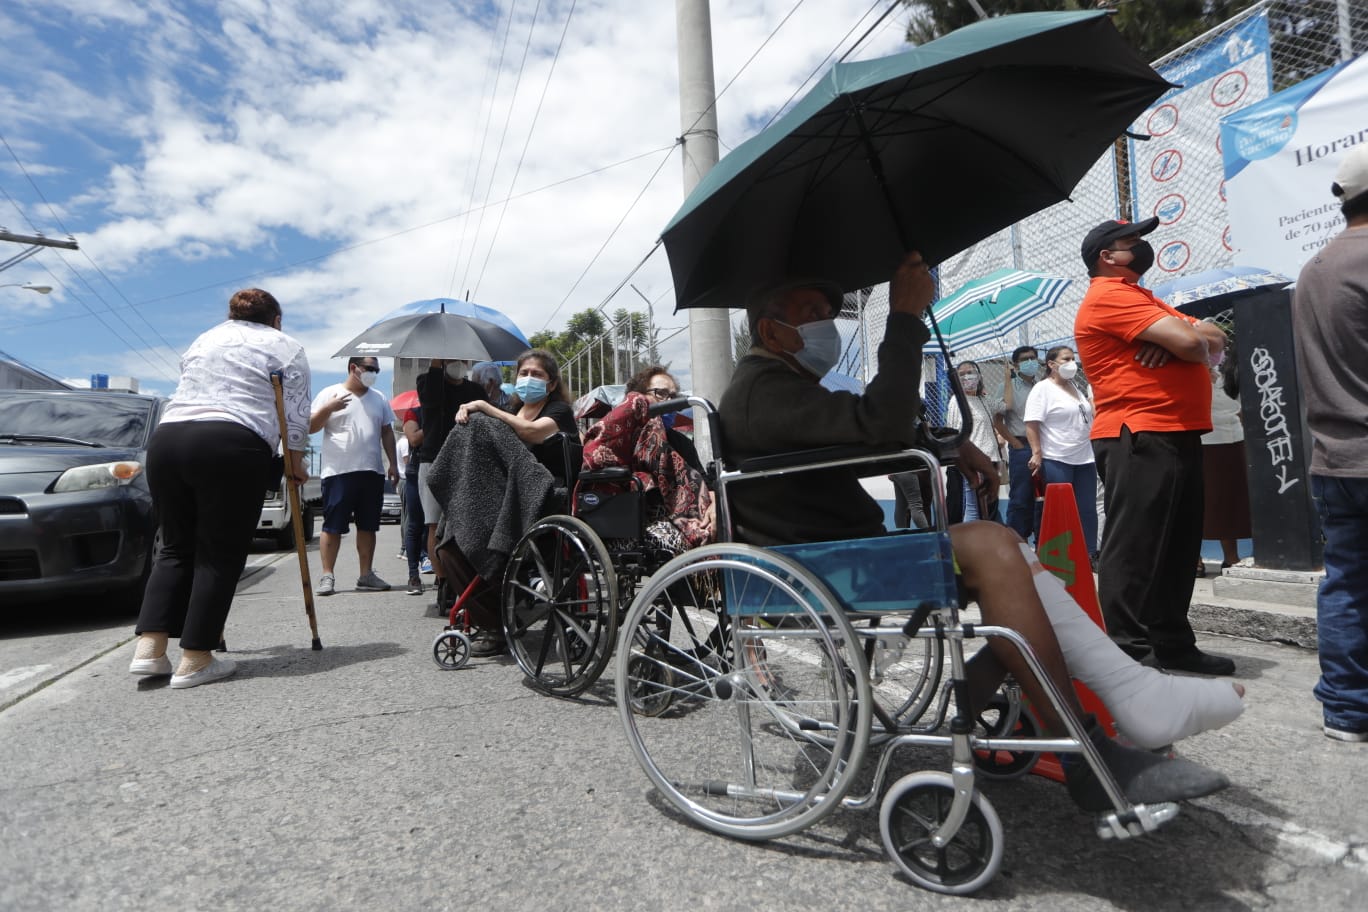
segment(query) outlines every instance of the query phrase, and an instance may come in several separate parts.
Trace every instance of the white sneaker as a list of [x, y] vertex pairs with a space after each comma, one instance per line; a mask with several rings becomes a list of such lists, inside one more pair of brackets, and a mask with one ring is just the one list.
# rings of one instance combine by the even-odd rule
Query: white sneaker
[[168, 657], [164, 655], [156, 658], [133, 659], [130, 664], [129, 672], [134, 675], [157, 676], [165, 676], [172, 675], [173, 668]]
[[192, 687], [226, 678], [233, 674], [236, 669], [236, 664], [232, 658], [214, 656], [208, 665], [195, 672], [185, 675], [172, 675], [169, 687], [173, 689], [180, 689]]
[[322, 596], [329, 596], [335, 593], [335, 578], [333, 574], [323, 574], [320, 578], [316, 590], [316, 594]]

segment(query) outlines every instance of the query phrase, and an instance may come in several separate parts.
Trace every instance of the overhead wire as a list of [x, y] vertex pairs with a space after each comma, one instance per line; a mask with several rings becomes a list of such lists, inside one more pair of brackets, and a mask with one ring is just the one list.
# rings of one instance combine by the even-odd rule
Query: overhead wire
[[[698, 125], [716, 105], [718, 99], [723, 96], [777, 34], [780, 29], [784, 26], [803, 4], [806, 0], [798, 0], [789, 11], [771, 31], [751, 55], [724, 85], [720, 91], [715, 92], [714, 97], [707, 107], [697, 116], [692, 124], [682, 132], [676, 144], [683, 144], [684, 138], [695, 133]], [[649, 251], [604, 300], [594, 309], [601, 311], [611, 300], [632, 278], [661, 245], [659, 238]], [[583, 279], [588, 270], [587, 266], [585, 272], [581, 274], [566, 296], [548, 318], [543, 326], [543, 330], [563, 307], [570, 295]], [[590, 267], [602, 252], [603, 247], [602, 246], [589, 263]], [[648, 181], [648, 187], [660, 170], [658, 167]], [[614, 235], [621, 224], [621, 220], [613, 230]], [[633, 207], [640, 198], [641, 193], [633, 202]], [[642, 192], [644, 195], [645, 187]]]
[[[672, 156], [674, 148], [683, 143], [676, 143], [662, 159], [641, 190], [628, 206], [626, 210], [574, 283], [543, 325], [543, 330], [561, 310], [630, 214]], [[635, 273], [635, 268], [618, 287], [619, 291]], [[643, 261], [655, 252], [653, 248]], [[599, 308], [606, 306], [607, 300]]]
[[[40, 262], [43, 269], [61, 289], [83, 307], [128, 350], [137, 354], [148, 364], [159, 377], [168, 376], [165, 372], [170, 362], [163, 352], [145, 338], [126, 320], [119, 313], [114, 313], [127, 330], [137, 337], [142, 347], [134, 345], [100, 315], [84, 298], [65, 283], [44, 263]], [[71, 264], [59, 256], [60, 260], [67, 269], [88, 288], [105, 307], [105, 312], [113, 312], [107, 302]], [[0, 191], [34, 232], [38, 233], [37, 227], [20, 205], [4, 188], [0, 186]], [[164, 361], [162, 366], [156, 365], [148, 355], [149, 351]], [[179, 374], [179, 367], [173, 365], [169, 377], [173, 379]], [[62, 233], [67, 233], [63, 226]]]
[[[485, 118], [485, 124], [477, 154], [475, 171], [471, 179], [469, 197], [467, 203], [467, 212], [474, 212], [474, 202], [478, 188], [480, 172], [482, 168], [485, 149], [503, 67], [503, 59], [516, 5], [516, 0], [511, 0], [503, 39], [496, 62], [493, 50], [493, 38], [497, 31], [497, 27], [491, 31], [491, 48], [489, 58], [490, 63], [486, 68], [485, 86], [488, 87], [491, 71], [494, 77], [493, 87], [488, 92], [488, 112]], [[463, 222], [453, 259], [452, 272], [448, 287], [448, 298], [454, 294], [456, 274], [459, 269], [465, 245], [465, 239], [468, 222]], [[482, 98], [486, 94], [482, 87]]]
[[[533, 135], [562, 50], [569, 27], [574, 14], [577, 0], [572, 0], [558, 43], [552, 58], [544, 85], [530, 124], [509, 188], [510, 195], [515, 187]], [[504, 216], [507, 210], [507, 199], [502, 206], [483, 262], [474, 284], [474, 293], [472, 297], [476, 296], [480, 285], [499, 235]], [[532, 36], [529, 31], [529, 45]], [[525, 48], [524, 61], [527, 57]]]
[[[280, 273], [350, 251], [381, 243], [469, 215], [475, 210], [466, 210], [448, 216], [378, 237], [334, 248], [316, 255], [287, 263], [271, 269], [229, 277], [204, 285], [143, 300], [137, 307], [191, 295]], [[496, 201], [492, 205], [523, 199], [554, 188], [605, 172], [653, 155], [673, 149], [678, 144], [673, 142], [667, 145], [651, 149], [607, 165], [602, 166]], [[23, 328], [67, 321], [78, 317], [54, 318], [50, 320], [28, 321], [0, 325], [0, 329]], [[117, 309], [110, 307], [109, 313]]]
[[541, 6], [541, 0], [537, 0], [531, 19], [522, 57], [520, 61], [492, 165], [489, 178], [486, 186], [485, 205], [481, 210], [477, 222], [475, 236], [462, 278], [461, 287], [469, 287], [466, 282], [478, 248], [484, 220], [485, 209], [493, 192], [495, 179], [515, 107], [521, 82]]

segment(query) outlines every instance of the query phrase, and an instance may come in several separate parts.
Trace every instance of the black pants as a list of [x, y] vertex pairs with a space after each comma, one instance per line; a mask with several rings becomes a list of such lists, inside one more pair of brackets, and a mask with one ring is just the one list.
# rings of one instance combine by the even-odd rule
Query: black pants
[[161, 546], [155, 558], [136, 627], [137, 633], [164, 632], [179, 638], [182, 649], [209, 650], [218, 644], [259, 518], [272, 455], [266, 443], [252, 430], [228, 420], [164, 423], [155, 431], [148, 449], [148, 479], [160, 526]]
[[1194, 568], [1200, 553], [1204, 502], [1200, 434], [1196, 432], [1132, 432], [1123, 426], [1120, 437], [1092, 441], [1097, 465], [1103, 479], [1106, 529], [1099, 562], [1099, 600], [1109, 634], [1126, 653], [1142, 659], [1151, 649], [1161, 658], [1183, 653], [1195, 648], [1195, 637], [1187, 617], [1194, 585]]

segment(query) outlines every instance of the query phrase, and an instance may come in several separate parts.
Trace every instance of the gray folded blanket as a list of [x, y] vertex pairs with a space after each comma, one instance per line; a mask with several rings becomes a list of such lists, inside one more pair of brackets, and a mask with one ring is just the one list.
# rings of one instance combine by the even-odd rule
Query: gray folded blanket
[[550, 472], [540, 464], [510, 426], [496, 418], [472, 413], [469, 423], [455, 425], [434, 460], [428, 476], [429, 487], [446, 512], [438, 533], [438, 547], [451, 539], [484, 579], [497, 582], [501, 577], [511, 551], [526, 529], [547, 513], [554, 483]]

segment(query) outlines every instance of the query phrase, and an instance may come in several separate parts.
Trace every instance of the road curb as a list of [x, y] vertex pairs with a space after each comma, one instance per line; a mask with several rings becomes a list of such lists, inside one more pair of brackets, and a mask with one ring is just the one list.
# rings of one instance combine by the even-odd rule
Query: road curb
[[1269, 606], [1265, 608], [1243, 605], [1237, 606], [1213, 600], [1192, 601], [1188, 617], [1195, 630], [1291, 645], [1313, 650], [1317, 648], [1317, 630], [1314, 609], [1309, 614], [1290, 606]]

